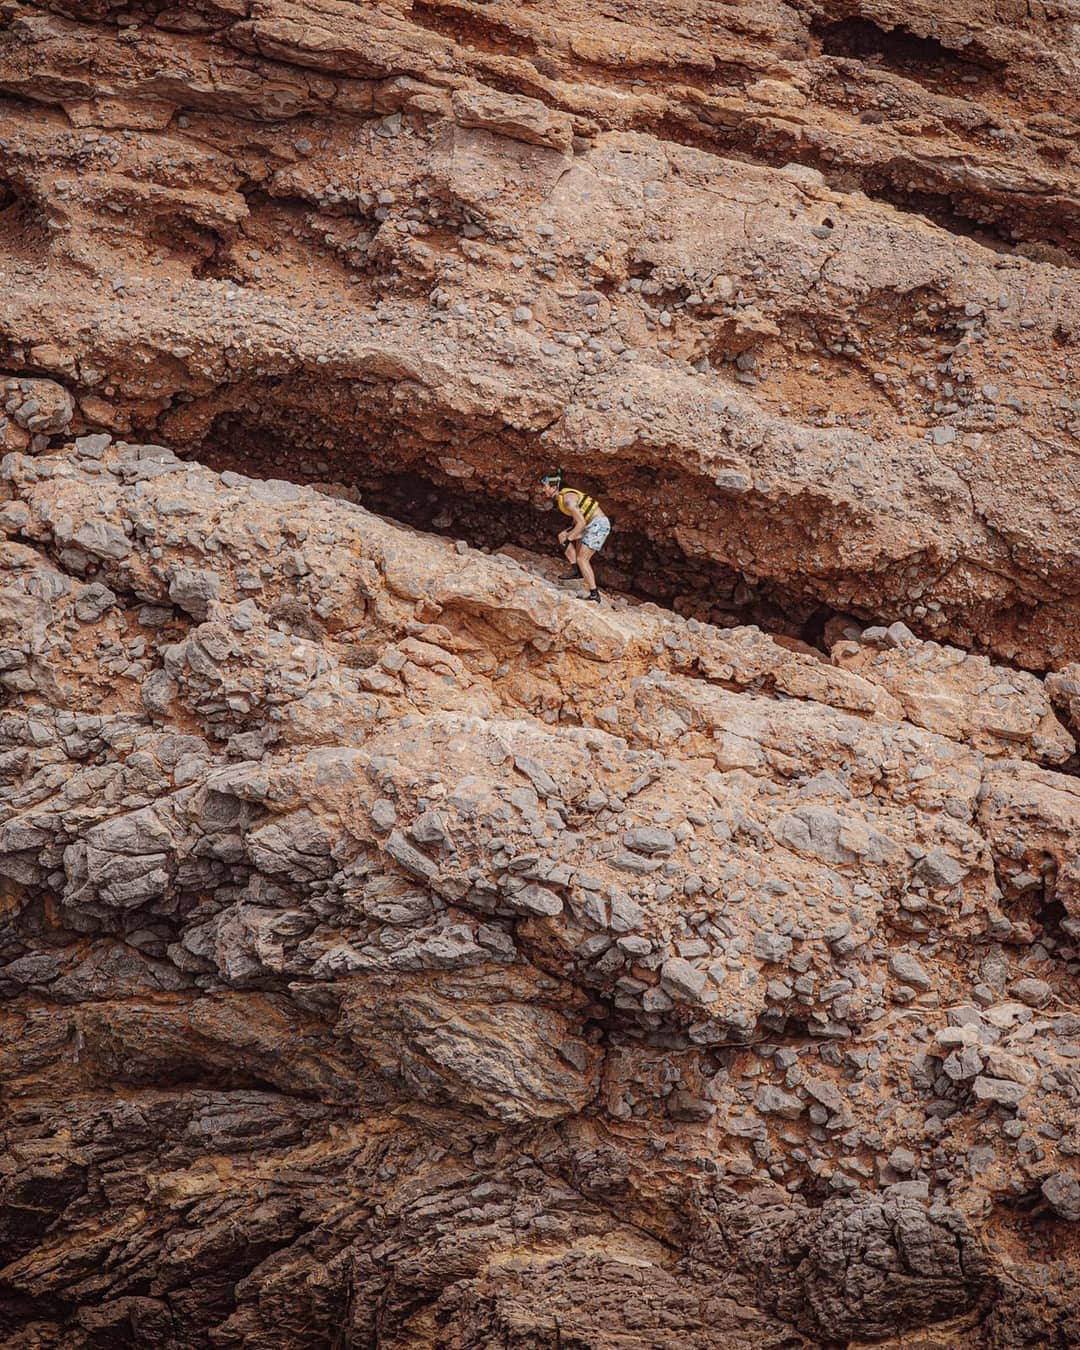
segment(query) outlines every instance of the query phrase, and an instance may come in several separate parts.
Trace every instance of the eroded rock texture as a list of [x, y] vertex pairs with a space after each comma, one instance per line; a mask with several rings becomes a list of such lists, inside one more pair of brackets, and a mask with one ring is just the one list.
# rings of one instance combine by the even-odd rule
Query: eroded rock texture
[[837, 642], [832, 657], [783, 647], [755, 628], [718, 629], [651, 607], [586, 607], [517, 561], [411, 532], [319, 492], [189, 465], [166, 450], [88, 438], [58, 453], [5, 460], [1, 867], [5, 888], [3, 1054], [10, 1095], [4, 1160], [2, 1314], [14, 1345], [145, 1342], [184, 1345], [832, 1345], [946, 1323], [948, 1345], [1070, 1344], [1076, 1341], [1077, 1095], [1076, 934], [1080, 928], [1080, 785], [1066, 772], [1075, 744], [1038, 679], [914, 637], [901, 623]]
[[1040, 670], [1080, 657], [1076, 435], [1080, 256], [1076, 17], [1069, 6], [829, 0], [813, 3], [560, 5], [391, 0], [377, 7], [337, 0], [201, 0], [181, 6], [5, 2], [0, 15], [0, 359], [11, 371], [56, 377], [75, 398], [74, 426], [163, 442], [223, 466], [361, 486], [367, 501], [492, 542], [536, 543], [545, 527], [524, 502], [535, 471], [556, 461], [587, 475], [620, 526], [611, 546], [621, 584], [702, 618], [763, 617], [794, 632], [835, 612], [891, 621]]
[[[0, 1339], [12, 1347], [592, 1347], [1073, 1346], [1080, 1342], [1080, 851], [1080, 481], [1076, 15], [1066, 6], [856, 3], [709, 5], [207, 0], [173, 6], [0, 2], [0, 1069], [6, 1086], [0, 1171]], [[528, 497], [537, 472], [558, 461], [584, 476], [616, 520], [603, 578], [624, 595], [597, 609], [555, 585], [551, 521]]]

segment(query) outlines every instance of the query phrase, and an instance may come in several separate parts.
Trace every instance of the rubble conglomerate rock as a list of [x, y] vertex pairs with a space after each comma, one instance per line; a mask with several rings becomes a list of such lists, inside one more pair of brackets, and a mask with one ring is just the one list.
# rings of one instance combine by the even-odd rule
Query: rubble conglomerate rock
[[775, 1347], [942, 1335], [955, 1346], [1069, 1344], [1077, 1332], [1076, 1223], [1080, 796], [1072, 737], [1041, 680], [893, 628], [838, 640], [831, 657], [748, 628], [720, 629], [647, 604], [582, 605], [547, 579], [543, 561], [455, 546], [306, 487], [211, 470], [163, 448], [91, 436], [47, 454], [9, 453], [0, 469], [0, 874], [7, 917], [0, 956], [0, 1056], [9, 1093], [0, 1168], [0, 1313], [9, 1345], [163, 1344], [176, 1346], [613, 1344]]
[[[876, 1345], [991, 1350], [1079, 1345], [1080, 937], [1080, 398], [1080, 46], [1068, 5], [856, 0], [571, 5], [562, 0], [191, 0], [4, 0], [0, 5], [0, 1229], [0, 1341], [14, 1350], [326, 1346], [749, 1350]], [[602, 557], [603, 608], [554, 585], [553, 525], [531, 496], [537, 476], [559, 464], [600, 499], [616, 525]]]

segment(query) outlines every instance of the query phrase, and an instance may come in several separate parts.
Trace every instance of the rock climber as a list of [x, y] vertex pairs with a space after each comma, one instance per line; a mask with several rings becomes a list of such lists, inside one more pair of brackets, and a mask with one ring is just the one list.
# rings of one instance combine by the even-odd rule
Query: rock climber
[[603, 546], [610, 532], [610, 522], [595, 499], [582, 491], [564, 486], [565, 472], [560, 469], [541, 478], [541, 489], [546, 499], [555, 501], [560, 512], [571, 518], [572, 524], [558, 534], [559, 543], [565, 546], [564, 555], [574, 570], [562, 576], [561, 580], [583, 579], [588, 587], [588, 593], [577, 598], [599, 603], [601, 599], [591, 563], [592, 558]]

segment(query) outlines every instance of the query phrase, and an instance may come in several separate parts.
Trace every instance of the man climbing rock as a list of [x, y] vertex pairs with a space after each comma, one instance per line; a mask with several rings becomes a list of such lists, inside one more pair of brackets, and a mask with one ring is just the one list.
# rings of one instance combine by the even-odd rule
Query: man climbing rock
[[574, 570], [560, 578], [566, 580], [582, 578], [588, 587], [588, 593], [578, 598], [599, 603], [601, 599], [590, 560], [603, 546], [610, 532], [610, 522], [595, 499], [580, 490], [564, 486], [564, 471], [560, 469], [541, 478], [541, 490], [548, 500], [554, 499], [560, 512], [571, 518], [572, 525], [558, 534], [559, 543], [565, 546], [564, 555]]

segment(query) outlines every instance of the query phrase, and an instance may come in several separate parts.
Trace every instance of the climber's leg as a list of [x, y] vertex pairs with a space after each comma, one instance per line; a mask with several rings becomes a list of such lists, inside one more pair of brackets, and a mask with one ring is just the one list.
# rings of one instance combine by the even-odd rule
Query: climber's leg
[[595, 551], [584, 544], [580, 544], [577, 553], [577, 567], [590, 591], [596, 590], [596, 580], [590, 561]]

